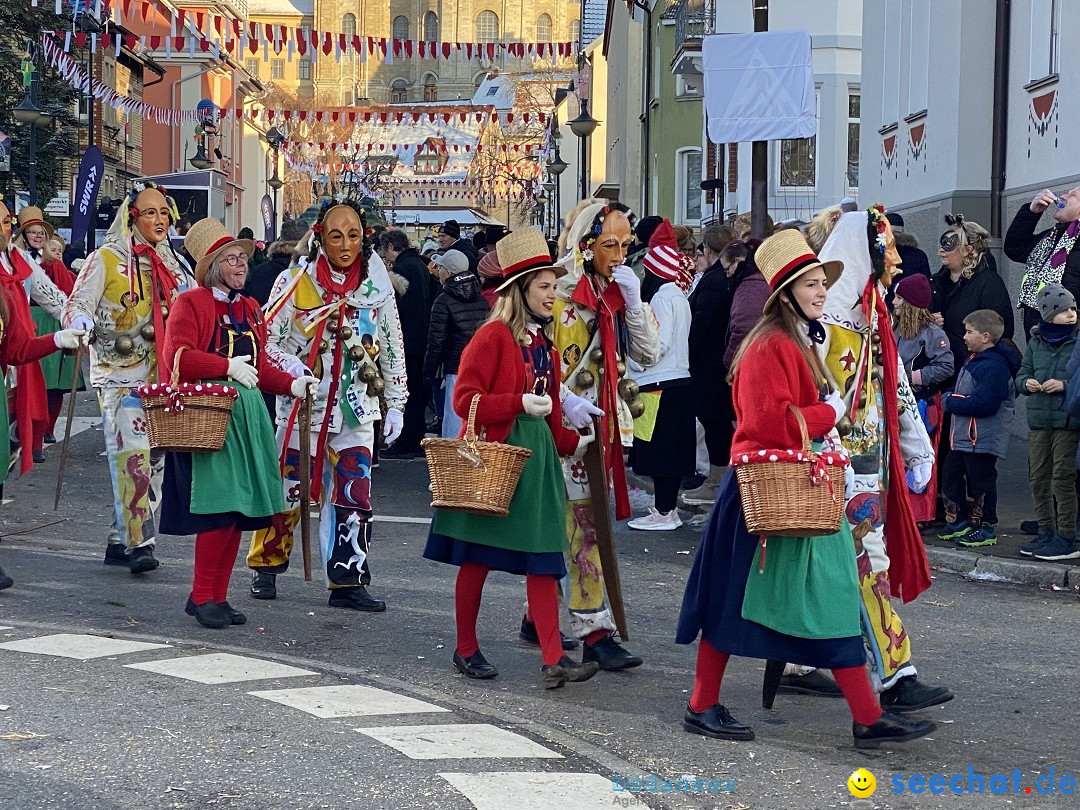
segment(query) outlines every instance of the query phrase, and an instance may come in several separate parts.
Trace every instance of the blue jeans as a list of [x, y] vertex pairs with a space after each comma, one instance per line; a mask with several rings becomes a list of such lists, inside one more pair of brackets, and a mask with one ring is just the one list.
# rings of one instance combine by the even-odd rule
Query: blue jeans
[[443, 418], [441, 438], [458, 438], [462, 425], [462, 420], [453, 409], [453, 397], [457, 374], [450, 374], [445, 377], [444, 394]]

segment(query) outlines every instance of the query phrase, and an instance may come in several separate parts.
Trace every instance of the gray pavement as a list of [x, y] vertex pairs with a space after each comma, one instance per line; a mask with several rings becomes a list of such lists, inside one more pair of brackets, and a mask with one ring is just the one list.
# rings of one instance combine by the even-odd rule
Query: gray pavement
[[[758, 733], [753, 743], [725, 743], [685, 734], [679, 721], [692, 684], [694, 649], [672, 643], [676, 614], [699, 534], [690, 525], [672, 533], [618, 532], [631, 635], [628, 647], [647, 659], [643, 667], [550, 692], [538, 686], [539, 654], [516, 639], [525, 586], [517, 576], [491, 575], [479, 624], [480, 644], [501, 675], [490, 682], [471, 682], [452, 672], [454, 569], [421, 559], [428, 499], [424, 462], [384, 462], [375, 474], [374, 594], [388, 600], [388, 612], [374, 616], [328, 608], [322, 582], [305, 583], [298, 567], [279, 579], [280, 597], [272, 603], [250, 600], [242, 558], [234, 575], [231, 602], [248, 613], [249, 624], [216, 632], [201, 628], [181, 610], [191, 583], [192, 539], [164, 537], [158, 545], [162, 568], [141, 578], [100, 564], [110, 505], [100, 432], [89, 429], [74, 437], [64, 500], [57, 514], [50, 509], [59, 448], [29, 477], [8, 482], [0, 518], [0, 562], [16, 579], [15, 587], [0, 594], [0, 654], [0, 733], [0, 808], [411, 808], [639, 806], [681, 808], [828, 808], [853, 806], [845, 782], [853, 769], [867, 767], [879, 781], [872, 805], [879, 808], [997, 807], [1040, 808], [1074, 806], [1075, 796], [1039, 796], [1035, 779], [1050, 769], [1080, 778], [1075, 726], [1080, 708], [1076, 629], [1080, 600], [1072, 590], [968, 579], [938, 570], [933, 589], [902, 609], [923, 679], [952, 687], [957, 700], [925, 712], [941, 724], [932, 737], [890, 750], [859, 752], [852, 747], [849, 716], [843, 701], [780, 696], [773, 710], [760, 709], [761, 661], [734, 659], [728, 669], [722, 700]], [[258, 691], [355, 685], [426, 703], [417, 712], [321, 717], [249, 693]], [[205, 684], [129, 665], [168, 667], [182, 658], [221, 653], [299, 668], [307, 674]], [[1007, 795], [895, 794], [893, 777], [967, 774], [969, 767], [986, 779], [1019, 770], [1020, 792]], [[12, 650], [9, 645], [64, 633], [150, 642], [165, 646], [83, 660]], [[615, 792], [587, 780], [611, 775], [729, 778], [733, 793]], [[479, 743], [459, 740], [432, 759], [417, 759], [388, 743], [418, 724], [427, 743], [480, 726]], [[458, 755], [485, 742], [497, 747], [469, 760]]]

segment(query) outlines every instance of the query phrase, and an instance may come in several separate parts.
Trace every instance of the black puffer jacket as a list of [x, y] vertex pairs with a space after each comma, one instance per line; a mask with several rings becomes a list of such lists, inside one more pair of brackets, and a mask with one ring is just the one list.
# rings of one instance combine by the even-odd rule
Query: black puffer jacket
[[442, 376], [456, 374], [462, 353], [472, 336], [488, 317], [489, 309], [487, 302], [481, 294], [481, 285], [478, 277], [471, 271], [464, 271], [448, 278], [441, 293], [436, 299], [432, 309], [423, 374], [425, 380], [435, 380], [442, 368]]

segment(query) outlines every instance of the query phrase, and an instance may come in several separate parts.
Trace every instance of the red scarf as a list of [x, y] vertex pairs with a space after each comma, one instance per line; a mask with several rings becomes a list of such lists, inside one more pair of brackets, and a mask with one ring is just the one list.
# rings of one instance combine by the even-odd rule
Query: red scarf
[[[901, 598], [903, 603], [911, 602], [932, 584], [922, 539], [914, 519], [907, 493], [906, 472], [900, 448], [899, 416], [899, 360], [895, 338], [884, 299], [877, 291], [875, 279], [871, 276], [863, 293], [862, 309], [868, 323], [873, 323], [872, 316], [876, 312], [880, 338], [883, 378], [881, 387], [885, 411], [886, 443], [888, 470], [884, 528], [888, 556], [890, 560], [889, 577], [892, 596]], [[858, 402], [858, 391], [853, 401]]]
[[[44, 378], [39, 361], [17, 366], [15, 397], [15, 412], [19, 440], [22, 450], [20, 461], [20, 474], [25, 474], [33, 468], [32, 449], [35, 425], [39, 425], [38, 431], [40, 436], [46, 432], [48, 420], [47, 396]], [[25, 326], [31, 337], [36, 336], [36, 328], [31, 316], [28, 299], [24, 283], [34, 270], [17, 248], [8, 251], [14, 273], [8, 273], [0, 268], [0, 283], [11, 311], [9, 317], [21, 321]]]
[[614, 489], [616, 520], [623, 520], [631, 516], [618, 420], [619, 397], [618, 392], [616, 320], [618, 316], [626, 307], [618, 285], [611, 281], [598, 297], [594, 289], [592, 280], [584, 275], [577, 285], [571, 297], [571, 301], [595, 312], [603, 358], [603, 374], [598, 375], [598, 406], [605, 412], [601, 422], [603, 437], [605, 456], [605, 465], [609, 471]]
[[[157, 340], [163, 341], [165, 333], [165, 321], [161, 305], [171, 306], [179, 287], [179, 283], [174, 275], [164, 263], [154, 247], [145, 243], [134, 243], [133, 248], [134, 258], [130, 278], [132, 284], [140, 271], [139, 264], [139, 257], [148, 257], [151, 263], [152, 295], [151, 312]], [[158, 362], [158, 382], [168, 382], [170, 378], [170, 370], [162, 368]]]

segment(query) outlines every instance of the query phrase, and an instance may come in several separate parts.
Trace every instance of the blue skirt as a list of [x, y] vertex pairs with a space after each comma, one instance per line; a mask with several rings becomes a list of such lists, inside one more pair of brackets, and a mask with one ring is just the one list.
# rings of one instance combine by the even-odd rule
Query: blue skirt
[[757, 549], [758, 538], [748, 533], [742, 511], [736, 475], [729, 469], [700, 542], [684, 594], [676, 635], [676, 643], [691, 644], [700, 635], [719, 651], [745, 657], [776, 660], [828, 669], [865, 665], [866, 655], [861, 636], [825, 639], [806, 639], [781, 633], [742, 617], [746, 584]]
[[518, 575], [550, 575], [562, 580], [567, 574], [565, 555], [560, 552], [526, 552], [507, 549], [452, 538], [432, 531], [429, 535], [423, 554], [423, 558], [459, 566], [466, 562], [484, 565], [491, 569]]

